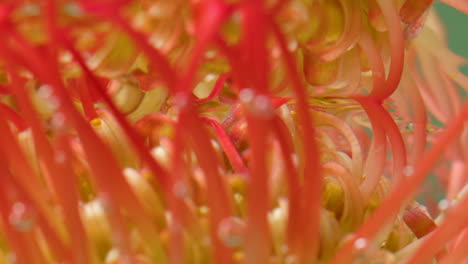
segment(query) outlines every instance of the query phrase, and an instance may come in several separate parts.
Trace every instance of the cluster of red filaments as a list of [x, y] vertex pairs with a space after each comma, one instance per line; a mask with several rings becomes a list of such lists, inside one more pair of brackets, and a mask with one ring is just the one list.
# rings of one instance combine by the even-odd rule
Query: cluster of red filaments
[[[0, 3], [0, 184], [0, 263], [71, 263], [75, 264], [148, 263], [176, 264], [191, 263], [243, 264], [272, 263], [387, 263], [465, 263], [468, 240], [467, 182], [468, 168], [467, 103], [462, 103], [468, 89], [468, 78], [457, 69], [467, 61], [450, 52], [443, 42], [443, 30], [431, 7], [433, 0], [231, 0], [75, 0], [6, 0]], [[426, 199], [428, 209], [411, 199], [427, 187], [424, 182], [429, 175], [435, 176], [446, 198], [434, 207], [435, 199]], [[468, 2], [460, 0], [443, 0], [466, 13]]]

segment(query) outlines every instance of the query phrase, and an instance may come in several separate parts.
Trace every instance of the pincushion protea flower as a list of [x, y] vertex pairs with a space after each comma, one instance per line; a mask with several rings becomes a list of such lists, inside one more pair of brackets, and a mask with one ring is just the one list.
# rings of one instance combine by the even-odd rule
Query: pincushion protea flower
[[[457, 70], [466, 61], [447, 50], [443, 28], [431, 8], [433, 0], [317, 0], [237, 1], [217, 0], [193, 1], [171, 0], [44, 1], [6, 0], [0, 3], [0, 80], [1, 84], [0, 123], [0, 206], [1, 224], [0, 263], [219, 263], [466, 263], [468, 240], [467, 188], [468, 136], [467, 132], [468, 105], [462, 101], [468, 87], [468, 78]], [[430, 212], [413, 198], [430, 172], [437, 176], [447, 195], [438, 208]], [[467, 13], [468, 4], [465, 0], [444, 1]]]

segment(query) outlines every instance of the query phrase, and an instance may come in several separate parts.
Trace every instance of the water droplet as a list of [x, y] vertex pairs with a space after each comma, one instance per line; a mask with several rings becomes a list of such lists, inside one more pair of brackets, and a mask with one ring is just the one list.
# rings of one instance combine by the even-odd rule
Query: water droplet
[[293, 163], [295, 166], [299, 166], [299, 157], [296, 153], [292, 153], [294, 154], [291, 154], [291, 159]]
[[415, 130], [414, 129], [414, 123], [411, 122], [406, 125], [406, 130], [411, 131]]
[[213, 139], [209, 141], [211, 142], [211, 144], [215, 150], [219, 151], [221, 149], [217, 141]]
[[368, 242], [367, 239], [363, 238], [358, 238], [354, 243], [354, 247], [359, 250], [361, 250], [367, 247], [368, 246]]
[[294, 40], [288, 43], [288, 47], [289, 51], [295, 51], [297, 49], [298, 45], [297, 41]]
[[242, 89], [239, 94], [239, 98], [241, 102], [246, 103], [250, 103], [253, 99], [255, 95], [255, 91], [249, 88], [245, 88], [247, 89]]
[[443, 199], [440, 202], [439, 200], [438, 207], [440, 211], [444, 211], [448, 209], [450, 207], [451, 203], [449, 200]]
[[48, 99], [52, 94], [52, 89], [50, 85], [42, 85], [38, 88], [37, 95], [42, 99]]
[[243, 196], [241, 194], [237, 193], [236, 194], [235, 192], [234, 197], [235, 202], [239, 204], [243, 202]]
[[155, 38], [153, 41], [154, 46], [159, 49], [160, 49], [164, 46], [165, 40], [161, 38]]
[[210, 82], [216, 80], [217, 76], [216, 74], [210, 73], [206, 75], [204, 79], [206, 82]]
[[154, 158], [163, 165], [165, 166], [169, 166], [170, 162], [170, 159], [168, 151], [163, 147], [162, 146], [158, 146], [151, 149], [151, 153], [153, 157]]
[[186, 183], [182, 181], [177, 181], [173, 186], [173, 191], [175, 196], [183, 199], [188, 198], [191, 196], [191, 191], [189, 187]]
[[11, 225], [19, 231], [24, 232], [30, 231], [34, 226], [36, 222], [36, 217], [33, 209], [29, 206], [21, 202], [17, 202], [13, 204], [9, 217], [9, 221]]
[[51, 122], [53, 127], [57, 129], [58, 128], [62, 128], [65, 124], [65, 117], [63, 113], [59, 112], [56, 112], [52, 117], [52, 118]]
[[411, 165], [407, 165], [403, 170], [403, 174], [408, 177], [412, 176], [414, 173], [414, 167]]
[[210, 59], [214, 59], [216, 56], [217, 52], [214, 50], [210, 50], [212, 51], [207, 51], [205, 54], [205, 58]]
[[37, 91], [37, 95], [43, 102], [45, 104], [52, 110], [54, 111], [59, 107], [61, 103], [60, 99], [56, 96], [54, 96], [52, 87], [49, 85], [43, 85], [39, 87]]
[[221, 221], [218, 228], [218, 237], [226, 246], [231, 248], [240, 246], [243, 241], [243, 237], [245, 228], [245, 224], [241, 218], [235, 217], [230, 217]]
[[268, 214], [269, 219], [271, 219], [273, 221], [279, 221], [285, 218], [285, 213], [283, 209], [284, 208], [276, 207], [270, 212]]
[[274, 109], [268, 96], [262, 95], [255, 95], [253, 91], [249, 90], [239, 93], [240, 100], [244, 103], [246, 108], [249, 112], [251, 114], [264, 119], [268, 119], [272, 117]]
[[112, 215], [114, 212], [114, 207], [113, 202], [110, 197], [107, 193], [101, 193], [98, 198], [99, 204], [105, 214]]
[[110, 263], [115, 262], [117, 261], [119, 257], [119, 253], [117, 249], [114, 248], [112, 249], [107, 253], [105, 261], [106, 263]]
[[204, 216], [208, 215], [209, 211], [209, 208], [206, 206], [200, 206], [199, 209], [199, 214], [203, 216]]

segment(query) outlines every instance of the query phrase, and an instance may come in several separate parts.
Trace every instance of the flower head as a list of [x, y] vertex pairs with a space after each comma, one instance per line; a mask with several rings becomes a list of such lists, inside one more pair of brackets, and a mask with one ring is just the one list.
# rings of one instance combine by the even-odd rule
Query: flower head
[[[447, 49], [441, 24], [431, 7], [433, 0], [317, 0], [239, 1], [217, 0], [195, 1], [172, 0], [32, 1], [5, 1], [0, 4], [0, 119], [0, 219], [0, 263], [224, 263], [424, 263], [436, 259], [444, 264], [466, 262], [467, 226], [467, 135], [468, 106], [460, 94], [468, 90], [468, 78], [457, 69], [467, 62]], [[438, 210], [430, 210], [413, 199], [430, 172], [438, 176], [446, 197]], [[465, 2], [444, 1], [466, 12]]]

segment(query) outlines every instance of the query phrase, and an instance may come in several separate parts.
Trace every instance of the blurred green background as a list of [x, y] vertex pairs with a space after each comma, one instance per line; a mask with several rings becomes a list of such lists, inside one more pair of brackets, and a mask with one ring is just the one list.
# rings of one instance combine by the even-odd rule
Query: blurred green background
[[[458, 55], [468, 59], [468, 16], [461, 12], [437, 0], [434, 5], [446, 28], [449, 48]], [[444, 192], [436, 176], [433, 174], [428, 177], [426, 181], [426, 190], [420, 193], [417, 198], [418, 201], [428, 206], [431, 212], [435, 212], [436, 208], [434, 208], [435, 204], [426, 204], [433, 199], [439, 201], [445, 197]], [[461, 69], [464, 74], [468, 76], [468, 65], [464, 65]], [[466, 99], [467, 95], [461, 88], [460, 91], [461, 95]]]
[[[457, 10], [436, 0], [435, 7], [441, 18], [445, 23], [448, 35], [448, 42], [450, 49], [459, 55], [468, 58], [468, 16]], [[468, 65], [462, 66], [462, 71], [468, 76]]]

